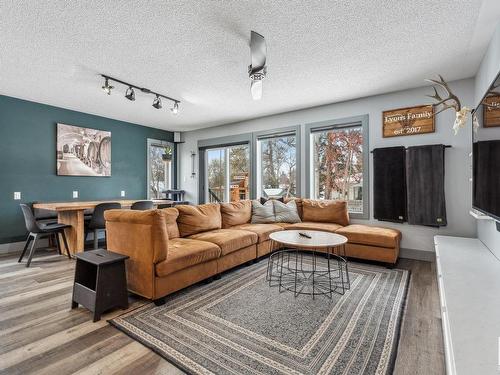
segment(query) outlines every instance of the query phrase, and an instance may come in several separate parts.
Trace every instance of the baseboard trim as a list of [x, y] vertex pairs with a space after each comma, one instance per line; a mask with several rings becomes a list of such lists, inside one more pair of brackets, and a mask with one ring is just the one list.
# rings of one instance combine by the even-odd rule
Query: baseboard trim
[[[15, 242], [0, 244], [0, 254], [6, 254], [17, 253], [21, 252], [25, 244], [25, 240], [20, 242]], [[48, 239], [44, 238], [40, 240], [40, 241], [37, 245], [37, 247], [43, 248], [48, 246]]]
[[12, 243], [8, 243], [0, 244], [0, 254], [5, 254], [14, 253], [22, 251], [24, 244], [24, 242], [10, 242]]
[[409, 259], [418, 260], [422, 261], [435, 262], [435, 253], [432, 251], [428, 251], [415, 249], [411, 249], [401, 248], [400, 251], [399, 257], [402, 258]]

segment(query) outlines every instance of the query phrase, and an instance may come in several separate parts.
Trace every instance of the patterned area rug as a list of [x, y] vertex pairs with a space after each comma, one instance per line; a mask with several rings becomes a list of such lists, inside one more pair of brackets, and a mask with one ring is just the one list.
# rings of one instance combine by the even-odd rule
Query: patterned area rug
[[266, 282], [267, 259], [257, 264], [227, 272], [221, 279], [208, 284], [199, 284], [170, 296], [165, 305], [158, 307], [151, 303], [112, 320], [112, 324], [165, 358], [187, 373], [204, 374], [392, 374], [398, 342], [400, 326], [409, 279], [407, 271], [354, 263], [349, 264], [351, 288], [345, 295], [315, 296], [300, 295], [295, 298], [292, 292], [280, 291]]

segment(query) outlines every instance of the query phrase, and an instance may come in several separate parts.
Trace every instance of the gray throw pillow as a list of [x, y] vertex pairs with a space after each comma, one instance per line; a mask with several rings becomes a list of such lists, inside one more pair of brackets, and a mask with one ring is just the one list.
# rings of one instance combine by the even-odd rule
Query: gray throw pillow
[[297, 206], [295, 200], [292, 200], [287, 203], [286, 204], [276, 200], [273, 201], [274, 207], [275, 218], [276, 222], [289, 223], [300, 223], [301, 221], [300, 217], [298, 213]]
[[274, 208], [273, 201], [267, 201], [264, 205], [259, 202], [255, 200], [252, 200], [252, 213], [251, 224], [255, 224], [274, 223], [275, 221]]

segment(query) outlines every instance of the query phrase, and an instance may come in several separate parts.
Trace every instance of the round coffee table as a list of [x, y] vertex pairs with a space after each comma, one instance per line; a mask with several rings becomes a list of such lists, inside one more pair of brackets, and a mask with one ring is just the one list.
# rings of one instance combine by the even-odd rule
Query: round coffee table
[[270, 234], [271, 248], [275, 250], [271, 254], [268, 261], [267, 278], [271, 287], [278, 286], [280, 293], [282, 289], [294, 292], [295, 297], [300, 294], [313, 295], [330, 295], [334, 292], [344, 294], [350, 287], [348, 264], [345, 251], [346, 237], [335, 233], [307, 230], [285, 230]]

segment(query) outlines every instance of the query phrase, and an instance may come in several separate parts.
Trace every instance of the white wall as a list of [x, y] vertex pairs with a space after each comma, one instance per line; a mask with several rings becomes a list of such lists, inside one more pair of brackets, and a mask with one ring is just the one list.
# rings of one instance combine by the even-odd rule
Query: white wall
[[[367, 114], [369, 115], [369, 150], [379, 147], [402, 145], [406, 146], [442, 143], [452, 145], [451, 149], [446, 149], [446, 193], [448, 226], [440, 229], [420, 226], [380, 222], [373, 219], [373, 200], [370, 198], [370, 220], [357, 220], [360, 222], [397, 228], [403, 232], [402, 248], [433, 251], [433, 236], [437, 234], [476, 237], [476, 225], [468, 212], [471, 206], [470, 162], [469, 155], [471, 151], [471, 131], [470, 127], [461, 131], [458, 136], [454, 136], [452, 130], [455, 113], [449, 110], [438, 115], [436, 119], [436, 132], [430, 134], [389, 138], [382, 138], [382, 111], [392, 109], [429, 103], [430, 101], [424, 94], [432, 94], [432, 88], [426, 87], [381, 95], [270, 116], [247, 121], [184, 133], [185, 143], [180, 145], [180, 156], [179, 181], [182, 189], [187, 191], [187, 199], [194, 203], [198, 203], [198, 155], [196, 157], [196, 178], [191, 178], [191, 163], [190, 152], [194, 151], [198, 154], [197, 145], [199, 140], [297, 125], [301, 125], [302, 139], [302, 171], [305, 167], [305, 130], [304, 124]], [[474, 103], [474, 79], [468, 79], [450, 83], [451, 88], [460, 98], [463, 104], [472, 107]], [[370, 197], [372, 197], [372, 181], [370, 177]], [[305, 181], [301, 181], [302, 192], [305, 187]], [[373, 161], [370, 156], [370, 172]]]
[[499, 22], [494, 33], [484, 57], [481, 63], [475, 79], [475, 108], [477, 106], [498, 73], [500, 69], [500, 22]]
[[[499, 23], [493, 36], [488, 49], [483, 59], [475, 80], [475, 103], [478, 104], [484, 95], [486, 91], [500, 70], [500, 23]], [[477, 226], [478, 238], [493, 252], [500, 258], [500, 232], [496, 231], [496, 226], [494, 220], [477, 220]]]

